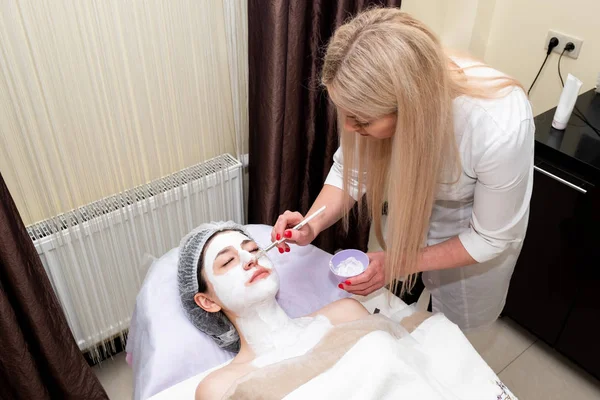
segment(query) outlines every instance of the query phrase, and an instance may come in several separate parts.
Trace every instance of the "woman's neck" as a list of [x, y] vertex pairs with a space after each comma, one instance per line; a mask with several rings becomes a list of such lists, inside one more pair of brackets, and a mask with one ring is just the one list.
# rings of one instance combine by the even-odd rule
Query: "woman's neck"
[[287, 345], [301, 332], [301, 328], [291, 319], [279, 305], [274, 297], [256, 305], [248, 308], [238, 315], [232, 318], [237, 329], [241, 340], [240, 354], [243, 354], [250, 350], [257, 357]]

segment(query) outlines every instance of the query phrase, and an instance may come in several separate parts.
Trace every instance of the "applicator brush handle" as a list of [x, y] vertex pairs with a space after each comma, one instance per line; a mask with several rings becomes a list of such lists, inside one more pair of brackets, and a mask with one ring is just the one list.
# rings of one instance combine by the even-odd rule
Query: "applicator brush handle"
[[[292, 228], [292, 230], [298, 230], [302, 228], [314, 218], [323, 212], [326, 208], [326, 206], [322, 206], [321, 208]], [[274, 248], [286, 240], [287, 239], [283, 238], [279, 240], [272, 243], [264, 249], [259, 251], [255, 256], [255, 260], [261, 257]]]

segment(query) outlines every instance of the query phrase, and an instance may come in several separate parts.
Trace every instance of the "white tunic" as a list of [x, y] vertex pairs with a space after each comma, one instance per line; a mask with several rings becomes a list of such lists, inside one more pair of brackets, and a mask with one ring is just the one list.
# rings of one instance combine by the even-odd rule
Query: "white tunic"
[[[513, 88], [505, 97], [485, 100], [462, 96], [453, 100], [455, 132], [462, 164], [462, 176], [456, 185], [440, 185], [431, 216], [427, 242], [429, 246], [442, 242], [454, 236], [458, 236], [466, 250], [479, 263], [469, 266], [423, 273], [424, 284], [432, 294], [433, 311], [443, 313], [465, 331], [489, 325], [498, 317], [504, 306], [510, 281], [526, 232], [533, 181], [534, 123], [530, 104], [522, 89]], [[339, 188], [343, 188], [343, 155], [339, 148], [334, 157], [334, 163], [325, 183]], [[465, 70], [468, 75], [499, 75], [497, 71], [490, 68]], [[350, 194], [356, 199], [359, 195], [356, 180]], [[463, 67], [467, 65], [463, 62], [456, 62]]]

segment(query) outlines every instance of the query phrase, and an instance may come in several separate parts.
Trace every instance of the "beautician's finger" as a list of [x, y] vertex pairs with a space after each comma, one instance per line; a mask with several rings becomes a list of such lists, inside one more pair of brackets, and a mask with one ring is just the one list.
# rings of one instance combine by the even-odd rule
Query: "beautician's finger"
[[384, 282], [379, 280], [374, 281], [370, 283], [372, 284], [363, 288], [348, 286], [343, 286], [344, 289], [350, 293], [355, 294], [362, 295], [364, 296], [369, 294], [379, 289], [384, 286]]
[[367, 290], [374, 286], [378, 289], [378, 288], [383, 286], [385, 281], [385, 277], [383, 273], [377, 272], [370, 280], [360, 283], [352, 283], [350, 279], [344, 282], [344, 288], [352, 293], [360, 291]]
[[301, 222], [304, 218], [303, 215], [298, 212], [290, 212], [286, 211], [287, 212], [283, 214], [289, 217], [288, 223], [288, 229], [284, 230], [283, 235], [287, 242], [295, 243], [299, 240], [303, 239], [306, 235], [306, 230], [307, 232], [308, 227], [304, 227], [299, 230], [295, 230], [289, 229]]
[[290, 252], [290, 247], [284, 241], [277, 246], [279, 253], [283, 254], [284, 253], [286, 252]]
[[303, 226], [300, 230], [296, 230], [288, 229], [284, 231], [284, 237], [286, 240], [286, 242], [293, 243], [306, 243], [308, 233], [310, 228], [307, 226]]
[[355, 294], [353, 295], [367, 296], [369, 295], [378, 289], [380, 288], [378, 287], [374, 286], [366, 290], [360, 291], [355, 291], [357, 292], [351, 291], [347, 291], [350, 293]]
[[351, 278], [348, 279], [345, 283], [346, 286], [350, 286], [354, 287], [363, 288], [366, 286], [364, 285], [370, 285], [371, 279], [364, 274], [361, 274], [361, 275]]
[[350, 286], [344, 286], [344, 289], [348, 292], [352, 294], [355, 294], [364, 296], [369, 294], [375, 291], [381, 287], [379, 284], [373, 284], [363, 289], [353, 288]]
[[373, 280], [354, 285], [352, 284], [348, 285], [347, 283], [343, 283], [344, 289], [348, 291], [353, 293], [356, 291], [360, 291], [365, 290], [376, 284], [377, 283]]
[[367, 290], [355, 291], [357, 290], [349, 290], [347, 289], [345, 290], [354, 295], [356, 295], [365, 296], [371, 293]]
[[286, 213], [280, 215], [277, 220], [272, 230], [271, 238], [272, 242], [279, 240], [283, 237], [283, 231], [287, 228], [288, 222], [288, 216], [285, 214], [290, 211], [286, 211]]
[[280, 215], [277, 220], [273, 227], [271, 234], [271, 241], [274, 242], [281, 239], [283, 234], [283, 231], [286, 229], [287, 225], [287, 219], [284, 215]]
[[376, 275], [377, 271], [373, 264], [370, 264], [366, 271], [359, 275], [348, 279], [348, 280], [352, 286], [356, 286], [371, 281], [374, 276]]
[[375, 279], [371, 279], [371, 280], [364, 281], [357, 283], [351, 283], [350, 279], [344, 282], [343, 281], [343, 285], [346, 290], [350, 289], [352, 290], [361, 291], [359, 290], [364, 290], [372, 286], [376, 283]]
[[275, 224], [272, 231], [271, 238], [272, 242], [282, 239], [284, 236], [284, 232], [285, 230], [294, 226], [301, 222], [303, 219], [303, 215], [297, 212], [292, 212], [288, 210], [281, 215], [280, 215]]

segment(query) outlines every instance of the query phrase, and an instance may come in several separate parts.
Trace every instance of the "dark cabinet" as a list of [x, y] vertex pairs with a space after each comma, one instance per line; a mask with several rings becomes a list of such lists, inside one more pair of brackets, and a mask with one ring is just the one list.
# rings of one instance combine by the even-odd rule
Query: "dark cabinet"
[[[508, 316], [588, 371], [600, 380], [600, 136], [576, 118], [572, 118], [566, 130], [558, 131], [550, 126], [556, 109], [551, 109], [535, 118], [536, 131], [535, 136], [535, 174], [527, 235], [511, 281], [506, 303], [503, 313]], [[577, 106], [592, 124], [600, 125], [600, 95], [590, 90], [578, 96]]]
[[[511, 281], [504, 313], [548, 343], [555, 343], [568, 316], [576, 295], [573, 253], [577, 251], [578, 244], [573, 240], [575, 211], [583, 194], [542, 173], [535, 171], [534, 182], [527, 235]], [[545, 171], [549, 167], [542, 165]]]
[[600, 238], [600, 194], [598, 190], [591, 190], [586, 196], [584, 203], [576, 210], [577, 238], [580, 245], [580, 251], [573, 256], [576, 261], [574, 271], [576, 278], [576, 293], [574, 302], [561, 333], [556, 344], [556, 348], [570, 358], [574, 360], [591, 373], [600, 378]]
[[527, 235], [511, 281], [504, 313], [593, 374], [600, 378], [600, 300], [600, 196], [595, 186], [560, 170], [541, 160], [536, 160], [536, 168]]
[[599, 341], [600, 335], [600, 303], [598, 293], [598, 286], [600, 279], [596, 279], [584, 284], [579, 289], [576, 301], [567, 319], [563, 330], [557, 341], [556, 346], [557, 350], [576, 362], [589, 372], [600, 379], [600, 345]]

